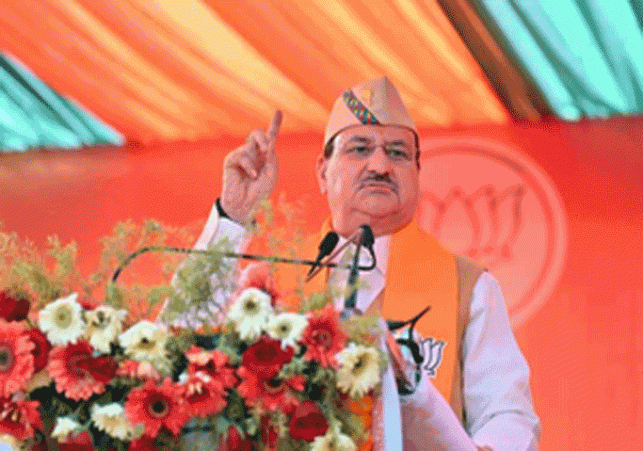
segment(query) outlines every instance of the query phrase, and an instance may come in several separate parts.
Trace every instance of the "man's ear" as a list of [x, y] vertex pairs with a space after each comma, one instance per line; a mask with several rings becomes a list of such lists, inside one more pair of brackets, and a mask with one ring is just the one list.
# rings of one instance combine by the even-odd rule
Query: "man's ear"
[[317, 179], [321, 193], [325, 195], [327, 191], [326, 186], [327, 181], [326, 178], [327, 159], [325, 158], [323, 154], [319, 154], [316, 161], [316, 173]]

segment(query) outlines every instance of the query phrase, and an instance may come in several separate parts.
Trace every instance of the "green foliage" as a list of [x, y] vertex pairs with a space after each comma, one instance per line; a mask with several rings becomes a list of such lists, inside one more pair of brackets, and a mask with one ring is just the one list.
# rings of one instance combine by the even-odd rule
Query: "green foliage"
[[321, 293], [312, 293], [308, 300], [302, 303], [300, 308], [299, 313], [303, 314], [309, 311], [317, 310], [322, 309], [332, 300], [328, 295]]
[[173, 282], [173, 291], [169, 293], [166, 306], [162, 315], [162, 319], [167, 322], [171, 322], [194, 309], [199, 310], [208, 302], [213, 292], [220, 290], [228, 293], [232, 287], [228, 276], [231, 271], [231, 264], [227, 262], [223, 254], [230, 252], [230, 243], [226, 238], [215, 243], [211, 243], [208, 247], [208, 253], [191, 254], [181, 265], [175, 275]]
[[342, 321], [341, 325], [345, 332], [351, 337], [351, 341], [366, 345], [372, 344], [373, 340], [373, 337], [378, 335], [382, 332], [379, 326], [379, 320], [377, 316], [373, 315], [354, 315], [348, 320]]

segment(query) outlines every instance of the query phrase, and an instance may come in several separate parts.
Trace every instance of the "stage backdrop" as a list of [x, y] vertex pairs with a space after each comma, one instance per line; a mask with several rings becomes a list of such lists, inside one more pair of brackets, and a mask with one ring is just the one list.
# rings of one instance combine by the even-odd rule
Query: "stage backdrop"
[[[451, 248], [486, 264], [502, 282], [516, 335], [532, 369], [532, 391], [543, 428], [541, 450], [643, 450], [643, 290], [641, 283], [643, 252], [643, 117], [576, 123], [545, 122], [454, 130], [422, 131], [422, 201], [418, 214], [419, 222]], [[109, 233], [117, 220], [154, 218], [173, 225], [186, 225], [205, 218], [220, 190], [222, 160], [227, 151], [240, 144], [239, 140], [223, 139], [213, 142], [163, 144], [153, 147], [98, 148], [72, 152], [44, 152], [0, 156], [0, 217], [5, 227], [42, 244], [48, 234], [57, 234], [63, 241], [74, 240], [81, 245], [80, 262], [88, 272], [98, 265], [98, 238]], [[306, 200], [308, 227], [315, 228], [328, 213], [313, 176], [314, 160], [321, 146], [321, 134], [284, 134], [279, 139], [280, 181], [276, 192], [285, 192], [289, 200]]]

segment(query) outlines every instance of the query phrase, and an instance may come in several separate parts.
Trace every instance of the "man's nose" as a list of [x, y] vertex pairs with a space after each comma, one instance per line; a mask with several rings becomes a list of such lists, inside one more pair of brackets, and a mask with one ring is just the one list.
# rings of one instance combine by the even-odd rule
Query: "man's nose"
[[391, 168], [391, 162], [386, 153], [384, 146], [376, 146], [376, 147], [369, 157], [368, 162], [368, 167], [369, 171], [381, 174], [386, 174], [390, 172]]

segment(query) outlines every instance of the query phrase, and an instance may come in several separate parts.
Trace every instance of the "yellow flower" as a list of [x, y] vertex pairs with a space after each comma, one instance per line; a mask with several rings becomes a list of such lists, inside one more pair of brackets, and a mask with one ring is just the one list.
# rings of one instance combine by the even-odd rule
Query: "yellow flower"
[[268, 322], [273, 314], [270, 295], [256, 288], [248, 288], [241, 293], [238, 298], [232, 305], [227, 315], [227, 320], [233, 323], [242, 340], [246, 340], [251, 341], [257, 339], [266, 328]]
[[125, 350], [125, 354], [138, 361], [149, 361], [153, 362], [166, 359], [166, 344], [170, 335], [165, 330], [158, 325], [146, 320], [137, 323], [119, 336], [119, 341], [121, 345]]
[[323, 436], [315, 438], [311, 445], [310, 451], [355, 451], [358, 449], [349, 436], [340, 433], [335, 436], [330, 430]]
[[340, 367], [337, 373], [337, 387], [344, 392], [348, 392], [351, 397], [356, 399], [362, 397], [377, 385], [380, 381], [380, 364], [378, 351], [374, 348], [350, 343], [347, 348], [337, 354], [337, 359], [340, 363]]
[[123, 440], [127, 440], [132, 438], [134, 432], [125, 415], [123, 406], [117, 403], [112, 403], [103, 406], [93, 405], [91, 412], [91, 417], [96, 427], [111, 436]]
[[76, 300], [78, 296], [77, 292], [66, 297], [58, 299], [50, 303], [43, 309], [39, 313], [39, 327], [46, 335], [52, 345], [64, 345], [70, 343], [75, 343], [83, 334], [85, 326], [82, 316], [82, 307]]
[[102, 353], [109, 354], [111, 351], [111, 345], [122, 332], [122, 326], [123, 322], [127, 316], [127, 310], [116, 310], [108, 306], [100, 306], [95, 309], [86, 312], [85, 319], [87, 324], [84, 333], [85, 336], [93, 347]]
[[270, 319], [267, 328], [268, 335], [281, 341], [282, 349], [289, 345], [298, 350], [296, 343], [302, 336], [308, 324], [307, 316], [293, 313], [281, 313]]

